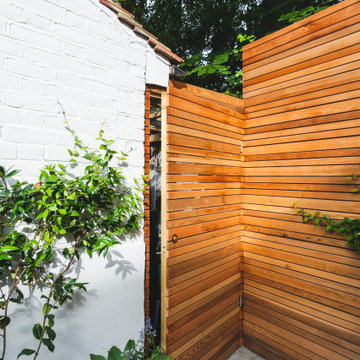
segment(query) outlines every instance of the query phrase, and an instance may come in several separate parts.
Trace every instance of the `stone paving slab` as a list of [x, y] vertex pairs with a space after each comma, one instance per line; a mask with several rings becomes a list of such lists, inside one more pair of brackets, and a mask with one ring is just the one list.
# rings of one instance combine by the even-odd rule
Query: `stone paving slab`
[[237, 349], [227, 360], [266, 360], [244, 347], [241, 347]]

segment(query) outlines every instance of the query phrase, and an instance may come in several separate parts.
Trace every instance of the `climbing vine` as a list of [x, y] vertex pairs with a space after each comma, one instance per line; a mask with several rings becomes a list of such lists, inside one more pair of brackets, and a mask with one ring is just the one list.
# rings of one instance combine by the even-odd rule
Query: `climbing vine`
[[[341, 220], [336, 220], [325, 214], [322, 215], [319, 211], [312, 213], [304, 209], [298, 209], [295, 202], [294, 206], [296, 214], [301, 215], [304, 223], [313, 223], [320, 227], [325, 227], [327, 233], [337, 233], [347, 238], [347, 246], [350, 248], [356, 250], [360, 255], [360, 219], [351, 219], [347, 217]], [[360, 188], [357, 184], [352, 191], [354, 193], [360, 193]], [[351, 176], [347, 178], [353, 181], [357, 178], [357, 174], [355, 173]]]
[[[46, 346], [52, 353], [55, 348], [55, 311], [67, 301], [71, 301], [76, 290], [86, 290], [86, 284], [67, 275], [76, 261], [86, 252], [91, 258], [93, 254], [106, 255], [110, 248], [121, 242], [122, 237], [138, 230], [141, 216], [141, 200], [138, 192], [142, 190], [137, 182], [132, 188], [126, 186], [120, 163], [126, 160], [126, 154], [119, 154], [112, 149], [113, 140], [107, 140], [102, 129], [97, 139], [99, 148], [91, 149], [83, 144], [73, 131], [69, 129], [74, 137], [74, 148], [68, 150], [71, 159], [68, 165], [58, 164], [49, 164], [41, 170], [38, 184], [30, 184], [13, 179], [20, 171], [0, 167], [0, 306], [1, 310], [0, 323], [2, 346], [0, 359], [5, 360], [8, 337], [7, 328], [16, 320], [11, 318], [9, 308], [10, 304], [24, 304], [24, 287], [42, 289], [42, 319], [33, 326], [32, 333], [37, 342], [36, 348], [22, 350], [17, 357], [30, 356], [37, 360], [42, 345]], [[62, 264], [59, 270], [59, 260]], [[73, 175], [76, 170], [77, 176]]]

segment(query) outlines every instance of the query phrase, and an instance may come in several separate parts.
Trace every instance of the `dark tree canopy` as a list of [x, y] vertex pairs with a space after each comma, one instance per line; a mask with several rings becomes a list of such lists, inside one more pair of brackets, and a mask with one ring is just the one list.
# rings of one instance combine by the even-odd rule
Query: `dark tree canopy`
[[[136, 19], [149, 31], [155, 35], [176, 54], [183, 58], [196, 57], [187, 62], [186, 70], [202, 65], [210, 64], [220, 54], [229, 53], [234, 49], [240, 49], [245, 43], [240, 43], [237, 39], [238, 34], [254, 35], [256, 39], [275, 31], [289, 24], [289, 18], [279, 22], [280, 17], [293, 11], [310, 7], [314, 9], [299, 15], [305, 17], [325, 6], [329, 6], [342, 0], [196, 0], [120, 0], [124, 8], [134, 14]], [[229, 76], [223, 69], [221, 71], [209, 72], [201, 75], [194, 73], [186, 78], [186, 81], [201, 86], [225, 92], [229, 87], [227, 80]], [[241, 57], [230, 55], [225, 63], [228, 68], [228, 72], [234, 76], [241, 68]], [[290, 18], [290, 22], [299, 17]], [[230, 83], [236, 80], [229, 79]], [[234, 90], [237, 95], [238, 90]]]
[[[143, 24], [145, 28], [160, 38], [158, 39], [169, 47], [180, 56], [187, 57], [203, 51], [213, 51], [215, 48], [218, 53], [234, 45], [237, 33], [243, 31], [242, 27], [243, 15], [246, 11], [242, 0], [156, 0], [151, 1], [141, 0], [128, 0], [121, 4], [124, 8], [133, 13], [139, 22]], [[256, 0], [247, 1], [251, 6], [256, 3]]]

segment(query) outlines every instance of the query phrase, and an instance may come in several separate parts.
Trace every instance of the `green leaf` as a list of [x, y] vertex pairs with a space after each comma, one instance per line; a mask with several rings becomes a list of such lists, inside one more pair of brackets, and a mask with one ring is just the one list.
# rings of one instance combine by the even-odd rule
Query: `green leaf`
[[124, 351], [135, 349], [136, 345], [135, 341], [131, 339], [127, 342], [127, 343], [124, 349]]
[[56, 334], [55, 331], [50, 328], [51, 327], [46, 326], [45, 329], [46, 332], [49, 337], [52, 341], [56, 338]]
[[0, 260], [12, 260], [12, 257], [10, 255], [6, 254], [0, 254]]
[[55, 175], [52, 175], [44, 181], [46, 182], [44, 183], [49, 184], [53, 184], [57, 183], [58, 179], [59, 178]]
[[48, 325], [51, 329], [54, 325], [54, 321], [55, 315], [51, 314], [48, 314], [47, 317], [48, 321]]
[[80, 217], [80, 213], [74, 210], [72, 211], [71, 212], [71, 216], [73, 216]]
[[18, 360], [19, 358], [19, 357], [24, 355], [28, 356], [34, 354], [35, 352], [35, 350], [29, 349], [23, 349], [19, 354], [17, 357]]
[[227, 53], [223, 53], [225, 54], [221, 54], [216, 56], [215, 57], [213, 61], [213, 64], [222, 64], [226, 62], [227, 60], [228, 62], [229, 54]]
[[0, 317], [0, 329], [4, 329], [9, 324], [11, 320], [9, 317], [1, 316]]
[[68, 212], [64, 209], [60, 209], [58, 210], [61, 215], [66, 215], [67, 213]]
[[46, 209], [42, 214], [42, 218], [46, 219], [49, 213], [48, 209]]
[[10, 300], [11, 302], [20, 304], [24, 298], [24, 296], [22, 292], [17, 288], [15, 288], [15, 292], [17, 293], [17, 297], [15, 298], [11, 298]]
[[167, 358], [168, 357], [164, 354], [159, 354], [152, 359], [154, 360], [166, 360]]
[[61, 229], [59, 232], [59, 234], [63, 235], [67, 233], [65, 229]]
[[43, 309], [42, 310], [44, 315], [48, 314], [51, 310], [51, 305], [50, 305], [46, 303], [46, 304], [43, 305]]
[[43, 344], [48, 347], [48, 349], [52, 352], [54, 352], [55, 347], [53, 343], [50, 339], [43, 339]]
[[52, 204], [54, 205], [51, 205], [48, 209], [51, 211], [56, 211], [58, 209], [56, 204]]
[[36, 267], [38, 267], [43, 260], [45, 259], [46, 255], [46, 253], [42, 253], [36, 261], [34, 265]]
[[21, 301], [15, 298], [12, 298], [8, 301], [19, 304], [21, 303]]
[[3, 166], [0, 166], [0, 177], [4, 179], [5, 177], [5, 170]]
[[12, 172], [6, 174], [5, 177], [5, 178], [9, 178], [14, 176], [20, 172], [20, 170], [15, 170], [11, 171]]
[[24, 298], [24, 296], [21, 290], [17, 288], [15, 288], [16, 294], [17, 292], [17, 297], [19, 300], [23, 300]]
[[198, 76], [200, 76], [204, 75], [207, 71], [207, 67], [203, 67], [198, 73]]
[[40, 181], [49, 177], [48, 173], [44, 170], [42, 170], [41, 173], [40, 177]]
[[115, 346], [114, 346], [109, 350], [108, 355], [108, 359], [106, 360], [122, 360], [122, 353], [120, 349]]
[[32, 329], [34, 337], [38, 340], [40, 340], [42, 333], [42, 328], [41, 324], [35, 324]]
[[90, 354], [90, 359], [93, 360], [106, 360], [106, 358], [100, 355], [98, 355]]
[[8, 245], [6, 245], [0, 248], [0, 253], [3, 252], [3, 253], [19, 250], [19, 248], [14, 246]]

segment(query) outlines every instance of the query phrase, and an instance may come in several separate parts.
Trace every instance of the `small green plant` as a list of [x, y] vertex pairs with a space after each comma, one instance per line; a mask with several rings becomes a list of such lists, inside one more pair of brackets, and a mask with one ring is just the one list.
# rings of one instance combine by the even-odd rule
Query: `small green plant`
[[[160, 347], [156, 343], [155, 339], [156, 333], [151, 324], [150, 319], [147, 319], [144, 329], [140, 333], [140, 339], [136, 342], [132, 339], [128, 341], [124, 349], [120, 350], [118, 347], [114, 346], [109, 350], [107, 358], [103, 356], [91, 354], [90, 357], [91, 360], [170, 360], [170, 356], [163, 353]], [[149, 345], [147, 350], [146, 342]]]
[[[125, 154], [119, 154], [111, 148], [114, 141], [105, 139], [103, 130], [98, 134], [98, 148], [93, 150], [83, 144], [69, 127], [74, 139], [74, 149], [69, 149], [70, 163], [66, 166], [59, 164], [49, 164], [41, 171], [38, 184], [30, 184], [13, 180], [20, 170], [7, 170], [0, 165], [0, 307], [2, 312], [0, 316], [0, 329], [3, 342], [0, 359], [5, 360], [7, 337], [7, 330], [13, 320], [9, 314], [9, 303], [22, 304], [24, 300], [23, 286], [42, 289], [43, 316], [40, 322], [33, 326], [32, 332], [38, 344], [34, 349], [23, 349], [16, 357], [29, 356], [37, 360], [41, 346], [46, 346], [52, 353], [55, 348], [54, 341], [57, 335], [54, 329], [55, 319], [55, 311], [67, 301], [71, 301], [76, 290], [86, 290], [86, 284], [66, 275], [72, 266], [85, 251], [91, 257], [94, 253], [106, 255], [109, 249], [120, 242], [123, 236], [138, 230], [140, 226], [141, 210], [141, 200], [139, 194], [142, 190], [139, 184], [132, 188], [126, 186], [120, 163], [126, 159]], [[79, 175], [73, 175], [72, 171], [78, 171]], [[60, 270], [58, 266], [59, 260], [62, 264]]]
[[[326, 214], [322, 215], [319, 211], [312, 213], [304, 209], [297, 209], [297, 204], [296, 202], [293, 204], [296, 214], [301, 215], [304, 223], [315, 223], [319, 227], [321, 226], [326, 228], [326, 232], [331, 233], [337, 233], [347, 238], [347, 246], [350, 248], [356, 250], [360, 255], [360, 219], [351, 219], [347, 217], [341, 220], [337, 220], [333, 219]], [[360, 193], [360, 188], [357, 184], [352, 191], [354, 193]], [[352, 176], [348, 177], [348, 180], [354, 180], [358, 177], [355, 172]]]

